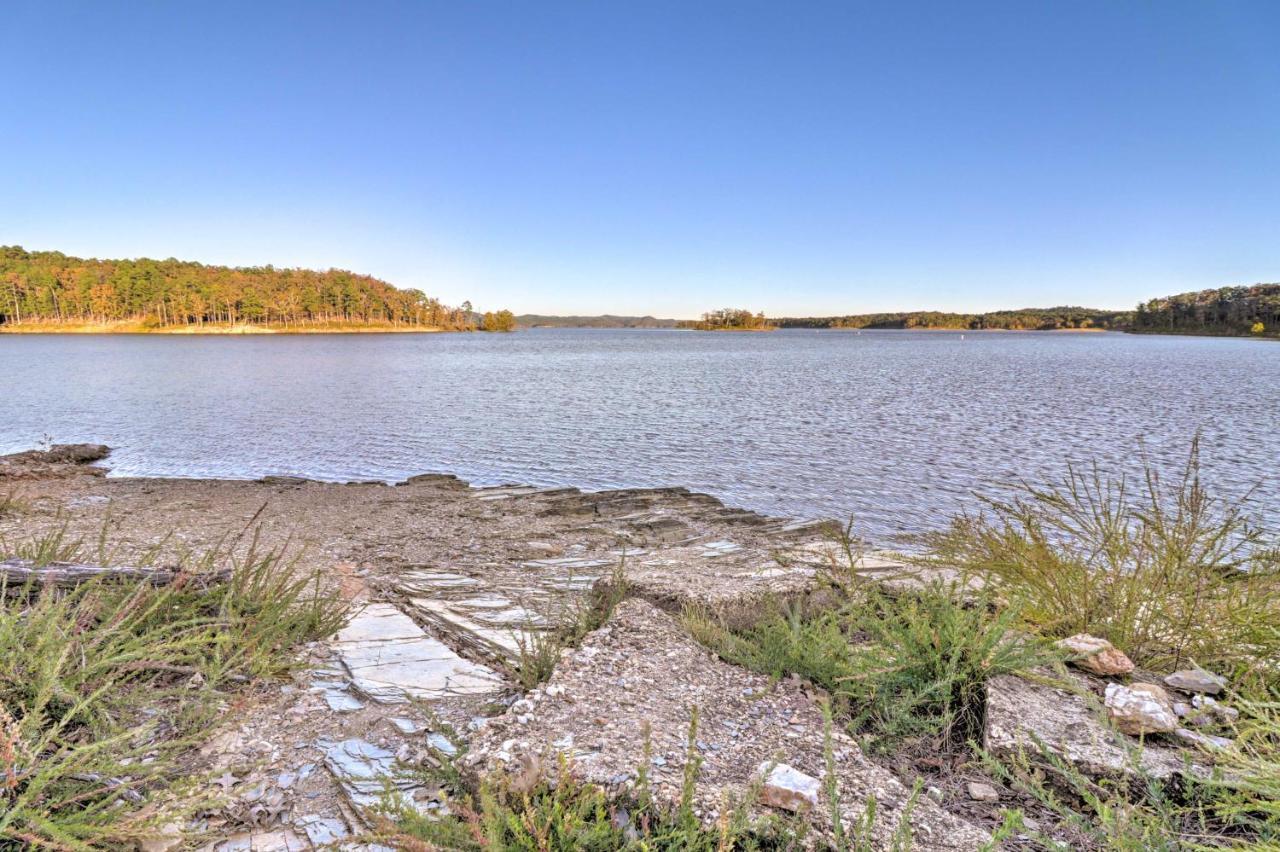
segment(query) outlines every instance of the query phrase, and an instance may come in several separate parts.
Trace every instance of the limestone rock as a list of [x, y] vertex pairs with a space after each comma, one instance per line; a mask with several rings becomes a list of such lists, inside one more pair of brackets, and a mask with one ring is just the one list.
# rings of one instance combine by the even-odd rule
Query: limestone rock
[[464, 659], [443, 643], [429, 636], [410, 618], [390, 603], [372, 603], [360, 610], [337, 635], [333, 646], [359, 692], [380, 703], [406, 703], [413, 699], [436, 699], [451, 696], [481, 694], [495, 691], [501, 687], [500, 677], [494, 671]]
[[967, 794], [971, 800], [983, 802], [998, 802], [1000, 798], [999, 792], [992, 785], [980, 782], [969, 782], [966, 788]]
[[766, 762], [760, 766], [759, 771], [762, 776], [766, 774], [760, 794], [761, 802], [769, 806], [795, 812], [804, 812], [817, 807], [819, 802], [820, 783], [818, 779], [783, 763], [772, 765]]
[[1233, 742], [1228, 738], [1206, 734], [1184, 728], [1178, 728], [1173, 732], [1173, 736], [1181, 741], [1208, 751], [1216, 751], [1230, 746]]
[[1127, 674], [1133, 671], [1135, 665], [1123, 652], [1113, 646], [1108, 640], [1081, 633], [1056, 642], [1058, 647], [1072, 655], [1071, 664], [1097, 675], [1106, 676]]
[[1187, 721], [1191, 724], [1199, 726], [1210, 726], [1214, 725], [1229, 726], [1235, 723], [1239, 716], [1239, 711], [1234, 708], [1222, 704], [1211, 697], [1196, 694], [1192, 699], [1190, 712], [1185, 715]]
[[1069, 674], [1064, 681], [1050, 669], [1038, 669], [1033, 674], [1047, 682], [1040, 682], [1012, 675], [997, 676], [988, 682], [984, 748], [997, 757], [1008, 759], [1023, 756], [1034, 760], [1039, 758], [1041, 748], [1088, 775], [1117, 777], [1132, 774], [1136, 763], [1146, 774], [1158, 779], [1166, 779], [1183, 772], [1184, 762], [1180, 750], [1149, 740], [1140, 744], [1119, 734], [1103, 722], [1096, 699], [1091, 694], [1092, 684], [1084, 675]]
[[1168, 696], [1160, 686], [1142, 683], [1127, 687], [1117, 683], [1111, 683], [1106, 686], [1105, 703], [1109, 717], [1121, 732], [1134, 736], [1172, 732], [1178, 728], [1178, 720]]
[[1164, 678], [1164, 683], [1169, 687], [1187, 692], [1211, 695], [1217, 695], [1225, 688], [1226, 682], [1224, 678], [1202, 669], [1193, 669], [1174, 672]]

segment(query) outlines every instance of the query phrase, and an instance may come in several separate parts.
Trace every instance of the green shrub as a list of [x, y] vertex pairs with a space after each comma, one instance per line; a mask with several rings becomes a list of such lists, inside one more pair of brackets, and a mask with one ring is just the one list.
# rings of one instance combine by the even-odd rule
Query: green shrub
[[513, 680], [526, 692], [550, 679], [563, 649], [575, 646], [589, 633], [602, 626], [629, 592], [625, 569], [625, 553], [608, 578], [598, 582], [587, 596], [567, 595], [561, 599], [560, 611], [550, 615], [552, 626], [547, 630], [517, 630], [514, 634], [516, 654], [507, 668]]
[[981, 598], [966, 600], [958, 584], [933, 582], [912, 593], [890, 596], [869, 585], [853, 589], [837, 609], [806, 615], [798, 607], [780, 608], [754, 626], [734, 631], [704, 613], [688, 612], [685, 621], [693, 635], [727, 660], [778, 678], [794, 673], [828, 690], [836, 711], [855, 733], [870, 732], [886, 749], [908, 737], [935, 737], [960, 747], [980, 734], [988, 678], [1032, 667], [1051, 658], [1039, 643], [1010, 631], [1018, 616], [1012, 611], [998, 611]]

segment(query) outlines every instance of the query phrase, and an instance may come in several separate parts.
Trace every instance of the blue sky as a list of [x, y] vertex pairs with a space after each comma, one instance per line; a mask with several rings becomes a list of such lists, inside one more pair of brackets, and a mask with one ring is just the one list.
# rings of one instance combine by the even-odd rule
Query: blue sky
[[725, 304], [791, 315], [930, 308], [972, 310], [1068, 303], [1120, 308], [1169, 292], [1280, 278], [1280, 2], [759, 3], [739, 2], [69, 3], [6, 3], [0, 41], [5, 96], [0, 115], [0, 242], [91, 256], [173, 256], [213, 263], [351, 267], [458, 302], [549, 313], [641, 313], [687, 317]]

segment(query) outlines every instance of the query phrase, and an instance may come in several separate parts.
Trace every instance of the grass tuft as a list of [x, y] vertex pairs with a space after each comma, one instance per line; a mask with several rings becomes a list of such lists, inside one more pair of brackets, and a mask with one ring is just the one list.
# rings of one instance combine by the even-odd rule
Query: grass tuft
[[[259, 552], [252, 545], [240, 559], [218, 550], [181, 564], [178, 578], [166, 587], [96, 580], [68, 590], [30, 584], [0, 590], [0, 842], [63, 849], [126, 847], [162, 823], [182, 819], [201, 803], [187, 795], [186, 753], [206, 735], [220, 700], [251, 678], [281, 673], [289, 667], [295, 646], [333, 632], [345, 618], [345, 606], [322, 592], [318, 577], [302, 571], [279, 552]], [[57, 533], [6, 550], [42, 562], [82, 559], [82, 546]], [[226, 567], [230, 579], [205, 587], [197, 577]]]
[[871, 733], [878, 748], [888, 751], [908, 739], [927, 738], [956, 749], [981, 736], [986, 681], [994, 676], [1031, 668], [1052, 658], [1042, 644], [1010, 631], [1017, 615], [1010, 611], [997, 611], [987, 600], [963, 598], [958, 583], [933, 582], [910, 594], [890, 596], [871, 586], [862, 586], [836, 609], [814, 614], [781, 605], [773, 614], [752, 627], [733, 631], [703, 612], [686, 612], [685, 621], [693, 635], [728, 661], [780, 678], [795, 673], [828, 691], [836, 713], [854, 733]]
[[596, 583], [589, 596], [565, 596], [562, 611], [551, 618], [554, 624], [550, 630], [528, 630], [515, 632], [516, 654], [509, 671], [516, 683], [526, 692], [547, 681], [553, 673], [563, 650], [577, 645], [586, 635], [602, 626], [612, 614], [617, 605], [629, 595], [624, 555], [608, 578]]

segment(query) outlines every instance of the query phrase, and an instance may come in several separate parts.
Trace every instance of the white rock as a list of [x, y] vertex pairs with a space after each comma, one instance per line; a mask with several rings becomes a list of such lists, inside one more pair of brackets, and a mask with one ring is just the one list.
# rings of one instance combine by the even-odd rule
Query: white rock
[[1135, 736], [1156, 733], [1172, 732], [1178, 728], [1178, 721], [1167, 695], [1162, 688], [1153, 684], [1135, 684], [1132, 688], [1116, 683], [1109, 683], [1105, 692], [1105, 705], [1112, 721], [1121, 732]]
[[1191, 704], [1193, 709], [1188, 718], [1191, 723], [1196, 725], [1217, 724], [1230, 725], [1238, 721], [1239, 713], [1236, 709], [1220, 703], [1213, 698], [1202, 695], [1197, 695], [1192, 698]]
[[818, 807], [820, 784], [819, 780], [788, 765], [779, 763], [770, 767], [769, 763], [760, 764], [758, 771], [762, 775], [768, 773], [760, 792], [760, 800], [766, 805], [795, 812], [804, 811]]
[[998, 790], [989, 784], [978, 782], [971, 782], [967, 784], [967, 791], [969, 798], [975, 801], [988, 802], [998, 802], [1000, 798]]

